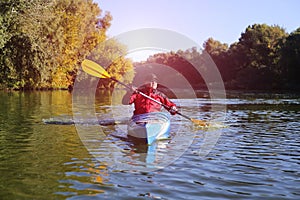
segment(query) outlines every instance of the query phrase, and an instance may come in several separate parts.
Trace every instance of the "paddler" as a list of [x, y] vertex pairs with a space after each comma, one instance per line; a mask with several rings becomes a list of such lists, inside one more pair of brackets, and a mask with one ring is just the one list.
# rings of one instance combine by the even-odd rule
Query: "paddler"
[[129, 101], [129, 105], [134, 103], [134, 115], [147, 113], [152, 112], [161, 112], [163, 106], [157, 103], [150, 99], [145, 97], [137, 92], [139, 91], [145, 94], [158, 101], [167, 106], [166, 109], [173, 115], [174, 115], [178, 112], [176, 104], [171, 101], [170, 100], [165, 94], [157, 90], [158, 82], [157, 76], [154, 74], [149, 74], [145, 79], [145, 84], [138, 88], [132, 87], [132, 91], [136, 91], [131, 94]]

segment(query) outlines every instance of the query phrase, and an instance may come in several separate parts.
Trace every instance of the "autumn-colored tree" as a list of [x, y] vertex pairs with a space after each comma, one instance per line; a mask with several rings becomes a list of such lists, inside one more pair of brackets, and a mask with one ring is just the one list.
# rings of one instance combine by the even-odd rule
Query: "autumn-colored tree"
[[9, 0], [4, 2], [0, 2], [1, 6], [0, 19], [0, 32], [4, 34], [0, 39], [0, 57], [1, 79], [0, 84], [4, 87], [8, 87], [17, 89], [28, 88], [66, 88], [73, 84], [74, 79], [81, 62], [90, 51], [98, 44], [106, 39], [106, 30], [110, 27], [111, 15], [108, 13], [101, 17], [102, 12], [98, 5], [91, 0], [62, 0], [54, 1], [34, 0], [30, 1], [16, 0]]
[[51, 85], [55, 88], [66, 88], [71, 85], [72, 85], [80, 63], [87, 54], [99, 43], [106, 39], [105, 31], [109, 27], [111, 18], [108, 13], [101, 19], [97, 18], [102, 12], [97, 5], [91, 1], [81, 0], [76, 1], [68, 0], [59, 0], [55, 6], [55, 14], [58, 19], [58, 23], [56, 24], [59, 29], [54, 31], [51, 39], [55, 38], [57, 45], [53, 46], [53, 48], [57, 48], [57, 52], [54, 56], [56, 57], [56, 68], [53, 72], [52, 77], [53, 81]]

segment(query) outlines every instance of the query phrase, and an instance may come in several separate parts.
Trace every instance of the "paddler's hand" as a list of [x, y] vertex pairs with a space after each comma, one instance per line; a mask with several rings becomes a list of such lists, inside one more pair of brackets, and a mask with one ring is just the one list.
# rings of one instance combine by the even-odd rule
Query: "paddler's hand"
[[177, 107], [176, 106], [172, 106], [169, 111], [171, 114], [171, 115], [175, 115], [178, 111]]

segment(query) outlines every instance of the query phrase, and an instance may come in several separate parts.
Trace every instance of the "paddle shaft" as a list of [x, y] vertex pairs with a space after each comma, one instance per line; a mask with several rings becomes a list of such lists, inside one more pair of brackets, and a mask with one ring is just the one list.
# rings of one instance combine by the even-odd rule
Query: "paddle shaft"
[[[159, 104], [164, 107], [168, 110], [172, 109], [169, 107], [171, 106], [168, 106], [160, 102], [155, 99], [154, 99], [151, 97], [139, 91], [137, 91], [138, 93], [147, 98]], [[191, 121], [193, 121], [191, 118], [177, 111], [176, 110], [176, 114], [178, 114], [187, 119]]]

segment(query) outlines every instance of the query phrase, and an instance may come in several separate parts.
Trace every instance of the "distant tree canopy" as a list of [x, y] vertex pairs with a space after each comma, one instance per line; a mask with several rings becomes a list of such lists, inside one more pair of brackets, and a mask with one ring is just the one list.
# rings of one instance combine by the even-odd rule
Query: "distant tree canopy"
[[269, 26], [265, 24], [254, 24], [254, 25], [247, 27], [245, 32], [241, 36], [238, 43], [230, 48], [229, 53], [231, 50], [231, 60], [235, 60], [237, 58], [232, 67], [237, 69], [235, 76], [237, 77], [235, 79], [241, 88], [254, 89], [264, 89], [262, 88], [270, 89], [274, 89], [278, 87], [280, 83], [277, 79], [281, 76], [280, 71], [280, 67], [278, 63], [280, 58], [278, 51], [283, 40], [287, 37], [287, 33], [283, 29], [278, 26]]
[[[29, 1], [19, 0], [0, 0], [0, 70], [0, 87], [5, 88], [22, 89], [45, 88], [57, 88], [61, 89], [70, 87], [74, 82], [80, 64], [85, 57], [98, 45], [107, 39], [106, 32], [110, 25], [112, 18], [110, 14], [106, 13], [101, 18], [102, 12], [98, 5], [91, 0], [59, 0], [55, 1], [47, 0], [33, 0]], [[113, 44], [119, 48], [123, 48], [118, 44]], [[127, 68], [133, 67], [128, 63]], [[104, 54], [106, 52], [98, 52]]]
[[[183, 76], [195, 90], [200, 89], [207, 89], [204, 81], [201, 75], [196, 68], [192, 66], [191, 60], [202, 61], [200, 53], [195, 50], [197, 49], [192, 48], [192, 49], [184, 51], [173, 52], [167, 53], [163, 53], [157, 54], [149, 58], [148, 57], [147, 63], [150, 67], [154, 65], [154, 63], [171, 67], [177, 71], [177, 73], [167, 73], [169, 72], [164, 73], [161, 71], [156, 72], [161, 78], [166, 79], [170, 79], [169, 83], [170, 82], [174, 82], [174, 86], [179, 88], [184, 86], [176, 84], [176, 80], [178, 80], [178, 76]], [[201, 67], [201, 63], [197, 63]], [[155, 69], [151, 69], [153, 73]], [[138, 68], [136, 70], [138, 73]]]
[[280, 56], [281, 56], [280, 60], [281, 72], [284, 86], [288, 88], [296, 89], [300, 89], [300, 78], [298, 77], [300, 74], [300, 28], [299, 28], [293, 32], [287, 37], [280, 50]]
[[[203, 45], [203, 50], [209, 54], [218, 68], [220, 72], [227, 89], [256, 90], [278, 90], [295, 89], [299, 91], [300, 87], [300, 80], [298, 77], [300, 70], [300, 28], [290, 34], [286, 33], [284, 29], [276, 25], [270, 26], [263, 24], [255, 24], [246, 28], [237, 42], [229, 46], [211, 38], [205, 41]], [[184, 51], [172, 52], [164, 54], [156, 54], [148, 59], [146, 63], [163, 63], [173, 67], [189, 79], [194, 88], [204, 88], [203, 78], [195, 73], [189, 59], [182, 59], [184, 58], [197, 59], [200, 63], [203, 57], [203, 53], [199, 52], [194, 49]], [[202, 65], [204, 68], [209, 66]]]

